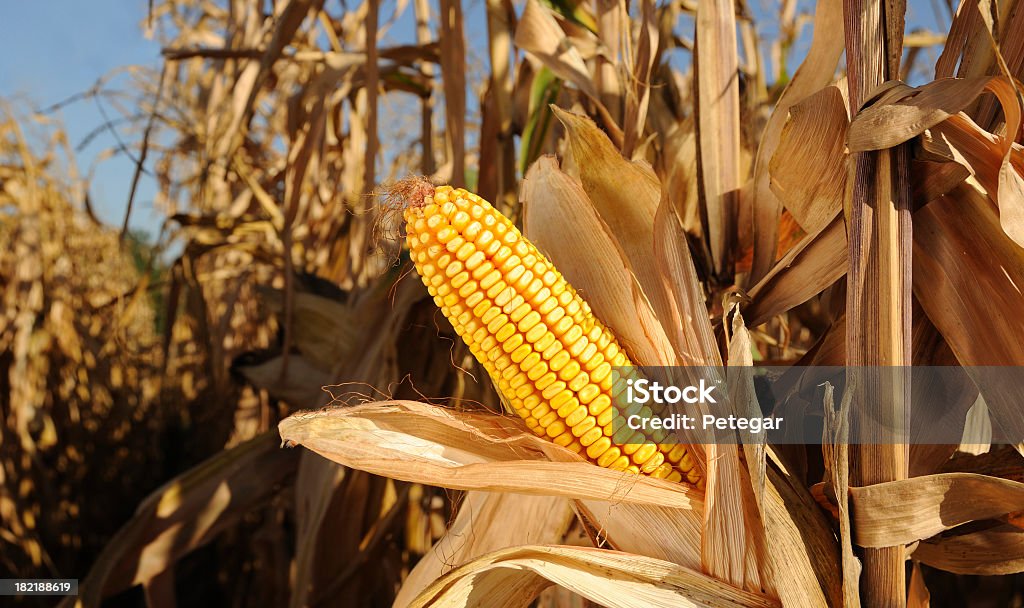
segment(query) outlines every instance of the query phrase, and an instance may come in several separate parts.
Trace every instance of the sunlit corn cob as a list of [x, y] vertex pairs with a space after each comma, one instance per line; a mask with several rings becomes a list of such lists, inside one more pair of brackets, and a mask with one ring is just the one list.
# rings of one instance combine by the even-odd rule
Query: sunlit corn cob
[[590, 307], [564, 279], [547, 258], [522, 236], [513, 224], [478, 195], [448, 186], [433, 188], [421, 182], [404, 209], [409, 249], [416, 267], [435, 302], [490, 375], [504, 399], [537, 435], [545, 436], [604, 467], [699, 484], [700, 476], [684, 446], [656, 443], [652, 437], [629, 429], [612, 403], [625, 384], [613, 382], [612, 368], [632, 365], [614, 337], [592, 313]]

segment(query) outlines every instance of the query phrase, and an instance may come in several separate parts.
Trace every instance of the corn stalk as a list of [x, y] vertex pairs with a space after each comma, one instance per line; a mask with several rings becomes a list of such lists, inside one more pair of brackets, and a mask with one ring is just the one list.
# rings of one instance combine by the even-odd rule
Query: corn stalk
[[[849, 259], [847, 282], [847, 365], [853, 368], [910, 365], [911, 255], [912, 239], [908, 147], [904, 145], [889, 149], [851, 155], [846, 206]], [[844, 10], [850, 109], [855, 113], [883, 81], [898, 78], [902, 53], [905, 1], [845, 0]], [[853, 480], [858, 486], [905, 479], [908, 473], [908, 449], [899, 436], [909, 421], [909, 383], [899, 382], [900, 375], [867, 373], [867, 377], [878, 381], [857, 382], [854, 402], [863, 422], [880, 421], [889, 434], [878, 434], [877, 443], [859, 444], [853, 454]], [[861, 599], [869, 606], [903, 606], [905, 602], [904, 549], [900, 546], [865, 549]]]

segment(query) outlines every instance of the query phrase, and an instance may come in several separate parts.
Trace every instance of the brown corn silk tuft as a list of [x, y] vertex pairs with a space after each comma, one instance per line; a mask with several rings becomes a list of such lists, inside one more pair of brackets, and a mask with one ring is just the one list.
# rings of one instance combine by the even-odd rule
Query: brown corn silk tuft
[[415, 266], [434, 301], [487, 371], [507, 406], [518, 414], [532, 431], [604, 467], [700, 485], [704, 483], [684, 445], [660, 443], [665, 434], [631, 431], [612, 402], [624, 385], [613, 382], [613, 368], [633, 365], [613, 335], [552, 264], [508, 219], [478, 195], [448, 186], [433, 186], [421, 178], [406, 178], [392, 188], [388, 201], [403, 204], [408, 244]]
[[423, 207], [426, 203], [426, 199], [433, 196], [435, 186], [424, 176], [408, 176], [396, 182], [388, 188], [386, 195], [386, 207], [390, 209], [398, 209], [403, 211], [412, 206]]

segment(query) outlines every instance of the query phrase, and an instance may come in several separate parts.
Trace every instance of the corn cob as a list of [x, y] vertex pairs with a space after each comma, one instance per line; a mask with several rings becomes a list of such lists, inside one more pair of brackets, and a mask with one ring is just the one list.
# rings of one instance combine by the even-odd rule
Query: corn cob
[[630, 430], [613, 402], [625, 384], [613, 382], [612, 369], [633, 365], [610, 331], [593, 315], [589, 306], [564, 279], [547, 258], [523, 237], [514, 225], [481, 197], [446, 185], [435, 188], [421, 181], [410, 187], [405, 210], [407, 241], [415, 266], [434, 301], [490, 375], [505, 403], [515, 411], [532, 431], [574, 451], [600, 466], [703, 485], [698, 471], [684, 445], [656, 443], [664, 437]]

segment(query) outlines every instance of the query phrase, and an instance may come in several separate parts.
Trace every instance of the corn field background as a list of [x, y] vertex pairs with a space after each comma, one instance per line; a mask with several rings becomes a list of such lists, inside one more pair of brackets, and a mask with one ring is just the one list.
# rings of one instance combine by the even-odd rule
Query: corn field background
[[[1024, 446], [988, 442], [989, 415], [1020, 417], [1022, 393], [978, 394], [971, 366], [1024, 366], [1024, 2], [1009, 0], [933, 4], [942, 32], [908, 26], [906, 0], [823, 0], [751, 6], [742, 0], [399, 0], [395, 2], [152, 0], [141, 31], [162, 45], [159, 69], [132, 68], [126, 85], [97, 87], [83, 95], [116, 101], [124, 153], [138, 164], [131, 191], [142, 177], [156, 180], [162, 225], [151, 238], [128, 229], [132, 200], [121, 226], [98, 221], [71, 142], [52, 113], [0, 100], [0, 578], [79, 578], [81, 592], [60, 605], [107, 606], [1024, 606]], [[835, 395], [824, 446], [695, 446], [706, 487], [631, 476], [588, 464], [529, 431], [503, 404], [483, 369], [440, 312], [413, 271], [389, 185], [410, 174], [472, 190], [516, 222], [580, 292], [641, 365], [930, 365], [962, 368], [959, 384], [936, 396], [966, 430], [961, 445], [845, 446], [841, 418], [851, 396]], [[57, 606], [61, 597], [3, 598], [19, 606]], [[897, 394], [875, 406], [909, 418]]]

